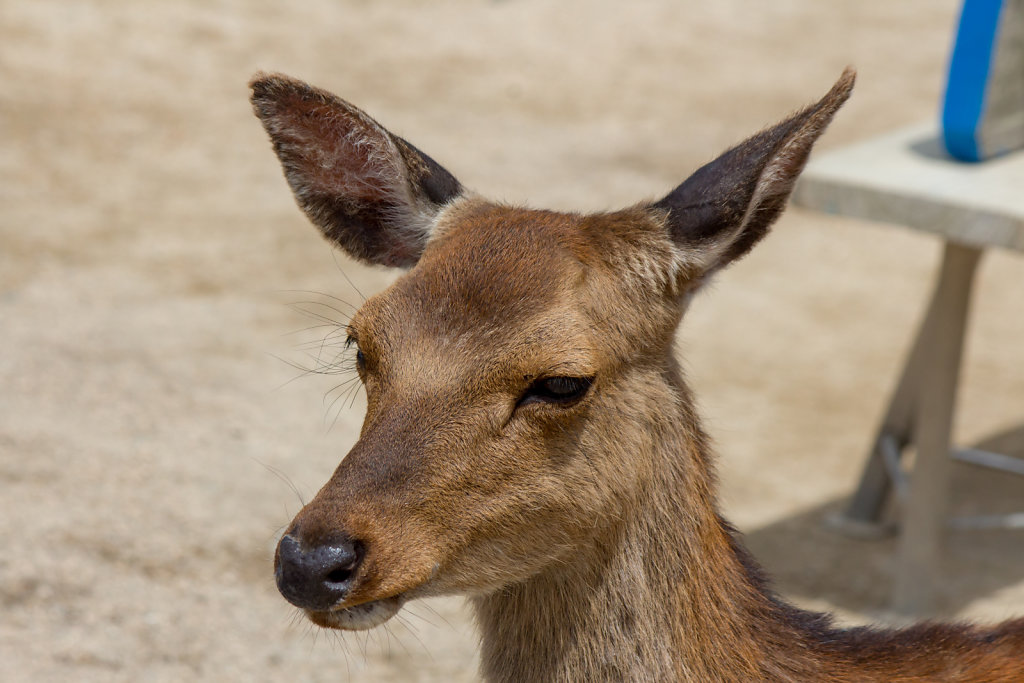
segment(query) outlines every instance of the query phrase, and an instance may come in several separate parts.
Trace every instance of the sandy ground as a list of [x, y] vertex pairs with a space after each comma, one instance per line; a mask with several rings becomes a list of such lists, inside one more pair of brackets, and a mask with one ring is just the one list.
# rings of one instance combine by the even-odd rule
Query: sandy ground
[[[343, 637], [313, 632], [275, 592], [270, 559], [274, 535], [300, 505], [286, 478], [308, 499], [351, 444], [362, 414], [359, 401], [332, 403], [337, 377], [296, 378], [315, 320], [288, 306], [295, 301], [357, 301], [393, 277], [334, 256], [296, 209], [247, 100], [246, 81], [258, 69], [285, 71], [329, 88], [365, 107], [486, 195], [550, 208], [608, 209], [665, 192], [713, 154], [824, 91], [848, 62], [860, 68], [858, 91], [820, 146], [832, 147], [935, 115], [956, 0], [544, 2], [540, 0], [372, 3], [367, 0], [120, 2], [7, 1], [0, 4], [0, 665], [4, 681], [475, 680], [475, 634], [458, 598], [413, 606], [386, 631]], [[678, 346], [720, 451], [724, 507], [790, 598], [858, 622], [883, 619], [893, 542], [860, 543], [824, 532], [820, 520], [848, 494], [933, 276], [939, 245], [925, 235], [792, 209], [762, 247], [725, 275], [692, 307]], [[958, 441], [1020, 447], [1024, 409], [1024, 263], [1018, 254], [992, 253], [981, 270], [957, 428]], [[1024, 612], [1024, 533], [954, 534], [941, 575], [941, 613], [991, 620]], [[957, 508], [996, 511], [1021, 507], [1024, 485], [964, 468], [957, 482]]]

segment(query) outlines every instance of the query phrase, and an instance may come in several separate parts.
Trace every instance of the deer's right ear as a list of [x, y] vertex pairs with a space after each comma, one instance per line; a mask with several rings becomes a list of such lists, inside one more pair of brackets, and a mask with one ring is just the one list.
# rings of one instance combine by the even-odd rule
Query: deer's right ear
[[401, 138], [390, 133], [361, 110], [327, 92], [282, 75], [257, 75], [251, 82], [253, 108], [268, 133], [299, 206], [327, 238], [358, 259], [375, 264], [409, 268], [417, 262], [428, 239], [434, 219], [443, 206], [463, 192], [461, 185], [448, 171]]
[[764, 236], [783, 210], [797, 178], [804, 167], [814, 143], [824, 131], [838, 109], [848, 98], [854, 85], [855, 73], [848, 68], [827, 94], [816, 103], [751, 137], [699, 169], [688, 179], [653, 206], [667, 211], [668, 228], [684, 264], [684, 276], [700, 282], [709, 274], [745, 254]]

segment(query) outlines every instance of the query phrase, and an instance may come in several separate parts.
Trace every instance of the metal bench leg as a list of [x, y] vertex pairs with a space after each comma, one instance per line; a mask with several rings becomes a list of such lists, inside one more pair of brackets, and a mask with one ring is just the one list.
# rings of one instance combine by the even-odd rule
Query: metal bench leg
[[950, 438], [972, 282], [981, 251], [975, 248], [946, 243], [938, 284], [931, 303], [926, 326], [929, 338], [919, 340], [920, 356], [912, 435], [917, 451], [907, 502], [902, 506], [900, 551], [892, 595], [892, 609], [908, 614], [928, 611], [933, 601], [933, 573], [938, 563], [946, 524], [951, 463]]
[[885, 506], [894, 488], [901, 489], [900, 482], [893, 482], [894, 469], [892, 463], [886, 464], [886, 449], [894, 450], [897, 462], [904, 448], [911, 442], [921, 380], [930, 362], [927, 356], [936, 334], [936, 323], [945, 302], [938, 292], [945, 275], [943, 271], [937, 280], [935, 290], [919, 328], [884, 417], [877, 433], [857, 488], [844, 512], [829, 522], [835, 529], [853, 537], [876, 538], [895, 533], [895, 525], [886, 525], [881, 521]]
[[888, 535], [896, 529], [882, 524], [882, 513], [896, 482], [893, 481], [893, 466], [886, 463], [886, 449], [891, 448], [895, 450], [897, 460], [903, 449], [910, 441], [920, 380], [925, 362], [925, 351], [931, 332], [931, 322], [935, 317], [930, 310], [919, 329], [917, 336], [874, 442], [859, 483], [858, 487], [841, 517], [833, 521], [836, 528], [851, 536], [875, 538]]

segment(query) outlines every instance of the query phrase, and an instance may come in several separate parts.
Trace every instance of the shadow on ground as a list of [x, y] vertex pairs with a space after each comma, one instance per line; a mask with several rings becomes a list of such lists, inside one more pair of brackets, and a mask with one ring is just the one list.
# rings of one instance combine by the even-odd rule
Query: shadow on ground
[[[847, 500], [836, 499], [747, 534], [745, 542], [771, 575], [778, 591], [799, 600], [824, 600], [842, 609], [877, 615], [885, 614], [890, 595], [891, 575], [898, 544], [898, 537], [875, 540], [857, 540], [845, 537], [828, 529], [824, 521], [842, 510]], [[937, 597], [936, 616], [951, 615], [973, 602], [1019, 582], [1024, 578], [1024, 529], [1009, 530], [949, 531], [944, 561], [936, 570]], [[954, 515], [982, 515], [1024, 512], [1024, 477], [1001, 473], [965, 464], [956, 464], [951, 504]], [[974, 447], [1024, 458], [1024, 423], [975, 443]]]

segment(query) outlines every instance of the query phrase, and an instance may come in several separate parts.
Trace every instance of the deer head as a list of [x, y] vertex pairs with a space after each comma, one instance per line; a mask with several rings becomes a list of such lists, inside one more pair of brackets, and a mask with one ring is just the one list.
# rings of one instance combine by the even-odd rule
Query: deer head
[[[639, 505], [658, 475], [657, 452], [688, 399], [674, 379], [673, 336], [689, 298], [713, 273], [748, 252], [780, 214], [813, 144], [850, 93], [855, 75], [848, 70], [819, 102], [744, 141], [701, 168], [664, 198], [608, 213], [577, 215], [506, 206], [475, 196], [433, 160], [344, 100], [283, 75], [258, 75], [251, 84], [254, 109], [267, 131], [300, 207], [329, 240], [358, 260], [407, 270], [390, 288], [366, 301], [347, 326], [369, 405], [359, 439], [315, 498], [299, 512], [279, 544], [275, 560], [277, 584], [283, 595], [321, 626], [363, 630], [388, 620], [408, 599], [441, 594], [485, 595], [567, 563], [607, 537], [617, 521]], [[683, 470], [706, 467], [680, 445]]]

